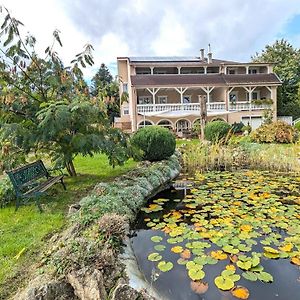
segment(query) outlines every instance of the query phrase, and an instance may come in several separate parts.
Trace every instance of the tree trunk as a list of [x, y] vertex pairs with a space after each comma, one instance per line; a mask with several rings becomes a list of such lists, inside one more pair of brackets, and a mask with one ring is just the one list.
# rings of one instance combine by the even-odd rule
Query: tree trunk
[[68, 172], [71, 177], [77, 176], [77, 175], [74, 165], [73, 160], [69, 160], [71, 161], [66, 162], [66, 168]]

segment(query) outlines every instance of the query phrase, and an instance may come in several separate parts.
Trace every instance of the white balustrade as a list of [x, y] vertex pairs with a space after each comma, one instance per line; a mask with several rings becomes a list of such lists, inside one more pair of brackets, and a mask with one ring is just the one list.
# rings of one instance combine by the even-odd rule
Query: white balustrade
[[229, 104], [229, 110], [232, 111], [249, 111], [250, 109], [253, 110], [259, 110], [268, 109], [272, 106], [268, 104], [251, 104], [251, 106], [249, 102], [238, 102], [234, 104]]

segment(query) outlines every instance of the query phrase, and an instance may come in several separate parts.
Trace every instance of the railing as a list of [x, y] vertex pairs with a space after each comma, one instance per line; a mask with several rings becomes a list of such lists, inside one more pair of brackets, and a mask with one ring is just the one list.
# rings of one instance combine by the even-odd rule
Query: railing
[[[200, 104], [198, 103], [175, 104], [173, 104], [169, 103], [167, 104], [139, 104], [137, 105], [137, 109], [138, 113], [163, 112], [161, 111], [200, 111]], [[207, 104], [207, 110], [210, 111], [225, 111], [226, 107], [225, 103], [223, 102], [221, 103], [211, 103]]]
[[234, 104], [230, 103], [229, 106], [229, 111], [249, 111], [250, 109], [253, 110], [259, 110], [268, 109], [272, 106], [269, 104], [253, 104], [252, 102], [251, 106], [249, 102], [238, 102]]

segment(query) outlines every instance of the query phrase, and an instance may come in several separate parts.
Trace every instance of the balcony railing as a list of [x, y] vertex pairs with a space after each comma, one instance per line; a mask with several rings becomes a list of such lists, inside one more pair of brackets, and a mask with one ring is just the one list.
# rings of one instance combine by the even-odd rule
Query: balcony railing
[[[168, 103], [170, 104], [139, 104], [137, 105], [137, 109], [138, 113], [163, 112], [161, 111], [200, 111], [200, 104], [198, 103], [175, 104]], [[207, 110], [210, 111], [225, 111], [226, 107], [225, 103], [221, 103], [211, 103], [207, 104]]]
[[253, 102], [250, 106], [250, 103], [245, 101], [246, 102], [238, 102], [234, 104], [230, 103], [229, 106], [229, 111], [242, 111], [257, 110], [268, 109], [272, 106], [268, 104], [253, 104]]
[[[200, 103], [188, 103], [182, 104], [176, 103], [172, 104], [172, 103], [166, 104], [137, 104], [137, 113], [150, 113], [154, 112], [173, 111], [200, 111]], [[252, 104], [250, 109], [250, 102], [239, 102], [235, 104], [229, 104], [229, 111], [243, 111], [256, 110], [269, 109], [271, 105], [264, 104], [260, 105]], [[207, 104], [207, 111], [222, 112], [226, 111], [226, 106], [225, 102], [212, 102]]]

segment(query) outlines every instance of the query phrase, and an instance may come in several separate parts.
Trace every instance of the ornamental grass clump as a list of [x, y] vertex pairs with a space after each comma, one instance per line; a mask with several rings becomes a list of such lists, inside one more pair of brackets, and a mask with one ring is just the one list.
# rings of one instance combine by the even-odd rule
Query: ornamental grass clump
[[143, 155], [142, 156], [143, 160], [156, 161], [164, 160], [168, 158], [175, 153], [176, 141], [175, 137], [168, 129], [158, 126], [149, 126], [140, 129], [133, 135], [132, 140], [132, 144], [143, 151]]

